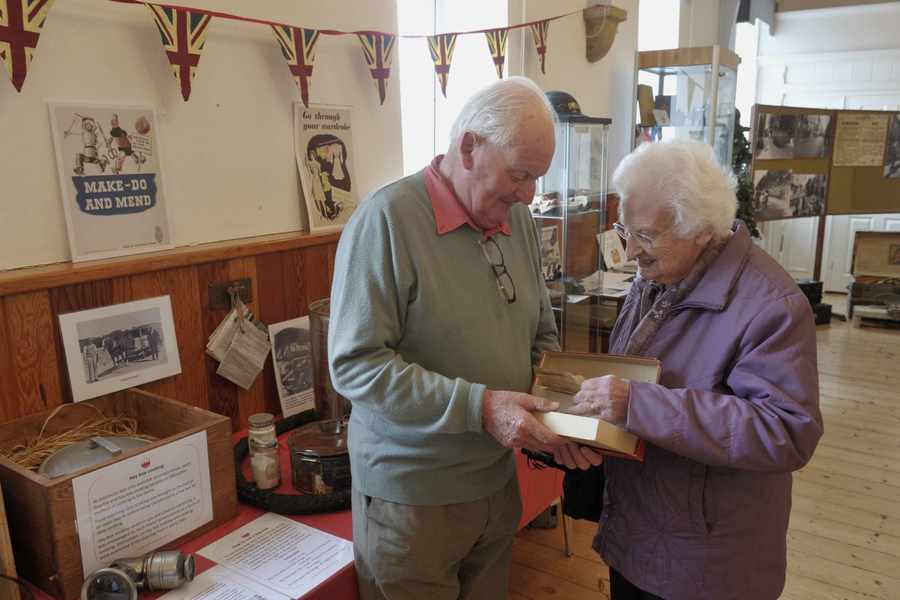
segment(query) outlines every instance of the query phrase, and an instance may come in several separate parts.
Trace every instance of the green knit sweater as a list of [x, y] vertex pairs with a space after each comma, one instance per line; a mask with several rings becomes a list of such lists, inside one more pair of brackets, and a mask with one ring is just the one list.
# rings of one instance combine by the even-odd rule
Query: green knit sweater
[[379, 189], [358, 207], [342, 234], [335, 262], [328, 347], [331, 375], [335, 389], [353, 403], [348, 441], [354, 486], [367, 495], [405, 504], [439, 505], [470, 501], [491, 495], [507, 483], [516, 470], [512, 453], [482, 429], [482, 400], [486, 389], [528, 392], [532, 379], [532, 367], [542, 351], [558, 349], [556, 328], [541, 270], [538, 240], [528, 208], [516, 204], [508, 213], [512, 236], [496, 235], [518, 296], [510, 305], [498, 290], [495, 277], [477, 242], [484, 237], [467, 225], [440, 236], [422, 171]]

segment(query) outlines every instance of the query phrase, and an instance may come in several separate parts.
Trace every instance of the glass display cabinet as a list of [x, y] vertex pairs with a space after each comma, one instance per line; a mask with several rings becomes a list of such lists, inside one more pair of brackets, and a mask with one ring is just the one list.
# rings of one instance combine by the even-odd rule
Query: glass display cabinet
[[728, 49], [717, 46], [638, 52], [638, 74], [637, 112], [634, 147], [643, 141], [656, 141], [678, 137], [689, 137], [709, 143], [714, 149], [719, 163], [730, 168], [734, 124], [737, 69], [741, 59]]
[[559, 120], [556, 126], [556, 149], [550, 168], [539, 181], [531, 208], [540, 236], [545, 280], [550, 291], [552, 304], [560, 334], [560, 342], [563, 350], [588, 352], [597, 350], [592, 325], [592, 308], [602, 287], [602, 253], [600, 249], [598, 234], [609, 228], [606, 217], [607, 203], [607, 156], [610, 119], [589, 117], [582, 114], [576, 102], [567, 93], [563, 96], [572, 100], [561, 107], [551, 96], [561, 92], [551, 92], [547, 95], [557, 109]]

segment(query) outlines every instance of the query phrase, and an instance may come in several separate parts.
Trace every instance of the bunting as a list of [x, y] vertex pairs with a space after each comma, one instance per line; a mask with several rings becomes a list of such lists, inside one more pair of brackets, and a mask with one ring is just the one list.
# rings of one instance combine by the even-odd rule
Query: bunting
[[191, 91], [191, 86], [205, 41], [211, 15], [203, 12], [152, 4], [145, 4], [151, 12], [160, 33], [163, 46], [176, 78], [179, 82], [183, 100], [188, 101]]
[[319, 38], [319, 30], [302, 28], [285, 25], [272, 25], [275, 36], [288, 63], [289, 68], [298, 85], [304, 106], [309, 107], [309, 88], [315, 57], [315, 45]]
[[507, 46], [508, 32], [507, 28], [489, 30], [484, 32], [488, 43], [490, 53], [497, 71], [498, 78], [502, 80]]
[[455, 46], [457, 36], [456, 32], [438, 35], [428, 36], [428, 43], [434, 66], [435, 72], [440, 82], [442, 93], [446, 99], [446, 89], [452, 57]]
[[531, 29], [535, 46], [538, 56], [542, 74], [546, 74], [545, 67], [545, 63], [547, 47], [547, 40], [550, 20], [548, 19], [531, 24]]
[[21, 92], [34, 51], [38, 43], [40, 34], [48, 13], [54, 0], [0, 0], [0, 59], [5, 63], [13, 84], [18, 92]]
[[387, 81], [390, 76], [390, 70], [392, 59], [392, 52], [394, 48], [396, 35], [380, 32], [365, 32], [356, 34], [362, 45], [364, 56], [372, 76], [376, 81], [380, 102], [383, 106], [386, 94]]

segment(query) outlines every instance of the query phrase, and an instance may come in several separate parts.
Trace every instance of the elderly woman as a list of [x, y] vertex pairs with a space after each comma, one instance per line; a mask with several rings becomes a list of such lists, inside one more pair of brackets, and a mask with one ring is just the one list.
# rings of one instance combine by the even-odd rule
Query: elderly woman
[[[586, 380], [576, 398], [577, 410], [620, 424], [649, 443], [643, 463], [607, 457], [604, 509], [594, 547], [610, 567], [611, 599], [720, 600], [734, 599], [763, 600], [778, 598], [785, 582], [787, 528], [791, 504], [791, 472], [805, 466], [824, 430], [818, 404], [815, 327], [810, 305], [793, 280], [774, 260], [752, 244], [744, 224], [734, 222], [736, 203], [733, 178], [717, 165], [710, 147], [690, 140], [645, 144], [622, 161], [612, 181], [621, 197], [620, 220], [614, 227], [626, 243], [628, 258], [637, 260], [638, 274], [611, 336], [611, 353], [659, 358], [663, 366], [659, 385], [608, 377]], [[556, 451], [556, 461], [581, 468], [600, 463], [600, 456], [583, 447], [568, 445]]]

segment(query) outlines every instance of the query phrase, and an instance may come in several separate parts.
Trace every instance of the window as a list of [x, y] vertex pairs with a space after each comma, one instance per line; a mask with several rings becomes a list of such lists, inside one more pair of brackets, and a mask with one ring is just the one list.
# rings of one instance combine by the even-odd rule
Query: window
[[[399, 38], [401, 112], [404, 174], [409, 174], [419, 170], [428, 164], [435, 155], [446, 151], [450, 128], [463, 103], [473, 92], [496, 79], [497, 75], [488, 51], [485, 36], [480, 34], [458, 36], [452, 59], [446, 99], [442, 95], [425, 38]], [[399, 34], [431, 34], [506, 26], [509, 24], [507, 0], [397, 0]]]

